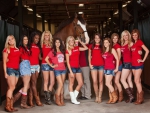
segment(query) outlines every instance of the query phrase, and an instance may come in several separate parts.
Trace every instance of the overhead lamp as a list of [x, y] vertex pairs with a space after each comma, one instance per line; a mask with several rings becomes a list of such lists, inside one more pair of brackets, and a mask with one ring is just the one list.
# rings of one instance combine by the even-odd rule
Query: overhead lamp
[[46, 22], [47, 22], [47, 20], [43, 21]]
[[33, 9], [28, 7], [27, 9], [30, 11], [33, 11]]
[[78, 12], [78, 14], [83, 14], [83, 12]]
[[83, 4], [79, 4], [79, 7], [83, 7], [85, 5]]
[[111, 20], [111, 18], [107, 18], [110, 20]]
[[24, 5], [24, 7], [28, 7], [30, 6]]
[[38, 14], [35, 15], [40, 18], [42, 17]]
[[113, 14], [118, 14], [118, 11], [117, 11]]
[[127, 1], [127, 3], [130, 3], [132, 1]]
[[126, 4], [125, 4], [121, 7], [126, 7], [128, 5]]

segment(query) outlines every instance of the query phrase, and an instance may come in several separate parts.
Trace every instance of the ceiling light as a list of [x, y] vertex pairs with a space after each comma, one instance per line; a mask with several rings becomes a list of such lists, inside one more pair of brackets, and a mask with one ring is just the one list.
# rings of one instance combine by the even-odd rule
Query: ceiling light
[[83, 7], [85, 5], [83, 4], [79, 4], [79, 7]]
[[78, 14], [83, 14], [83, 12], [78, 12]]
[[30, 6], [24, 5], [24, 7], [28, 7]]
[[33, 9], [28, 7], [27, 9], [30, 11], [33, 11]]
[[117, 10], [114, 14], [114, 15], [117, 14], [118, 14], [118, 12]]
[[128, 5], [126, 4], [125, 4], [121, 7], [126, 7]]
[[111, 18], [108, 19], [111, 20]]
[[127, 3], [130, 3], [132, 1], [127, 1]]
[[38, 14], [35, 15], [40, 18], [42, 17]]
[[47, 22], [47, 20], [43, 21], [46, 22]]

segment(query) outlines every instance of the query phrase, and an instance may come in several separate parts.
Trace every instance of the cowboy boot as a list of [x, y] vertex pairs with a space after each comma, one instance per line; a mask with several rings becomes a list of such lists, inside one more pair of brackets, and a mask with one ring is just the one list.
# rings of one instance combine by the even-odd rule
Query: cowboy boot
[[64, 99], [64, 95], [62, 93], [60, 96], [60, 103], [63, 105], [61, 106], [65, 106]]
[[117, 102], [118, 98], [118, 97], [115, 91], [114, 91], [111, 93], [112, 95], [113, 100], [111, 102], [112, 104]]
[[138, 101], [134, 104], [137, 105], [142, 104], [144, 101], [144, 91], [141, 91], [139, 94]]
[[69, 92], [71, 99], [71, 101], [72, 103], [77, 105], [81, 103], [77, 101], [75, 97], [74, 92]]
[[60, 102], [60, 95], [59, 97], [56, 93], [55, 96], [55, 102], [58, 106], [62, 106], [62, 104]]
[[13, 106], [14, 101], [13, 103], [13, 97], [11, 98], [10, 107], [14, 113], [15, 112], [19, 110], [15, 108]]
[[31, 91], [29, 91], [28, 97], [28, 101], [30, 102], [28, 102], [31, 107], [35, 107], [33, 103], [33, 95]]
[[137, 95], [136, 101], [133, 103], [136, 104], [139, 100], [139, 95], [138, 90], [136, 95]]
[[126, 102], [126, 103], [130, 102], [129, 103], [133, 102], [134, 98], [134, 97], [130, 89], [131, 88], [126, 88], [125, 90], [129, 98]]
[[101, 103], [102, 99], [101, 100], [102, 95], [102, 91], [99, 91], [98, 98], [98, 103]]
[[14, 96], [13, 100], [14, 99], [13, 101], [14, 103], [21, 97], [21, 93], [19, 92], [17, 92]]
[[40, 100], [39, 95], [39, 93], [36, 94], [38, 95], [34, 95], [36, 102], [37, 106], [43, 106], [43, 105]]
[[113, 99], [112, 94], [109, 92], [109, 98], [110, 98], [108, 102], [106, 103], [109, 104], [113, 101]]
[[98, 90], [96, 93], [95, 91], [95, 95], [96, 97], [95, 102], [98, 103], [99, 98], [98, 97], [99, 93], [98, 95]]
[[5, 111], [9, 112], [13, 112], [13, 111], [10, 107], [11, 100], [8, 96], [6, 99], [6, 102]]
[[21, 100], [21, 108], [24, 109], [28, 109], [33, 107], [31, 106], [29, 106], [25, 103], [27, 103], [27, 95], [22, 95]]
[[123, 100], [123, 91], [122, 91], [120, 92], [119, 93], [119, 97], [118, 102], [122, 102]]
[[51, 99], [51, 91], [44, 91], [45, 97], [45, 98], [46, 103], [44, 104], [51, 105], [52, 104]]

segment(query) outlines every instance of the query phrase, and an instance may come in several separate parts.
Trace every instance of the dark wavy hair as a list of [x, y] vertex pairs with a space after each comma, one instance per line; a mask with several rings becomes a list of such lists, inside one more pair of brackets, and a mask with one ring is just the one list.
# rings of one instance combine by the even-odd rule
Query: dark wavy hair
[[[31, 55], [30, 47], [29, 42], [29, 38], [25, 35], [24, 34], [21, 38], [20, 42], [19, 43], [19, 47], [22, 47], [27, 54], [28, 52], [28, 55]], [[27, 49], [26, 48], [23, 43], [24, 37], [27, 37], [28, 40]], [[29, 52], [27, 51], [28, 48]], [[23, 52], [23, 54], [24, 54], [24, 53]]]
[[100, 39], [99, 49], [100, 48], [102, 48], [102, 42], [101, 35], [99, 33], [95, 33], [94, 36], [94, 38], [92, 42], [92, 48], [93, 50], [96, 44], [95, 39], [96, 34]]
[[[113, 48], [111, 39], [110, 38], [106, 38], [102, 41], [104, 42], [106, 40], [110, 43], [109, 47], [109, 51], [107, 52], [111, 53], [112, 53], [112, 48]], [[106, 48], [103, 43], [103, 53], [105, 53], [106, 52]]]
[[65, 48], [63, 43], [61, 39], [59, 38], [54, 38], [53, 41], [53, 53], [56, 58], [57, 52], [56, 45], [55, 44], [58, 39], [60, 43], [60, 48], [59, 46], [60, 51], [64, 54], [65, 52]]

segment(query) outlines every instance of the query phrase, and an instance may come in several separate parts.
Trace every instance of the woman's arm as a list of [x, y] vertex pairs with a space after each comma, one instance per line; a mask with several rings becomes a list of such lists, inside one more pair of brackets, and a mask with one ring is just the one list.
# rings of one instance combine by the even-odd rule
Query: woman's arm
[[51, 67], [54, 68], [58, 66], [59, 65], [55, 64], [53, 65], [51, 62], [50, 64], [49, 57], [48, 55], [45, 59], [46, 63]]
[[79, 40], [80, 44], [84, 47], [79, 47], [79, 51], [84, 51], [88, 49], [89, 48], [85, 45], [86, 44], [80, 41], [82, 40]]
[[88, 53], [88, 59], [90, 68], [93, 69], [93, 66], [91, 64], [91, 50], [89, 48]]
[[71, 77], [74, 77], [74, 75], [71, 69], [69, 58], [69, 54], [66, 54], [66, 58], [67, 66], [69, 70]]
[[149, 53], [149, 52], [148, 48], [144, 45], [142, 45], [142, 47], [145, 52], [145, 54], [143, 60], [137, 62], [144, 62], [146, 59]]
[[121, 58], [121, 49], [119, 47], [116, 52], [117, 52], [118, 58], [119, 62]]
[[115, 50], [112, 48], [112, 53], [114, 56], [116, 60], [116, 69], [113, 71], [116, 72], [118, 71], [119, 64], [119, 61], [118, 56]]
[[7, 80], [8, 75], [6, 69], [7, 71], [7, 66], [6, 65], [8, 58], [8, 53], [4, 52], [3, 53], [3, 63], [4, 75]]

